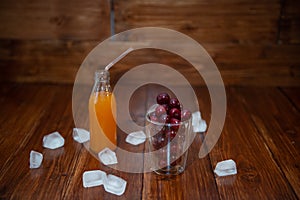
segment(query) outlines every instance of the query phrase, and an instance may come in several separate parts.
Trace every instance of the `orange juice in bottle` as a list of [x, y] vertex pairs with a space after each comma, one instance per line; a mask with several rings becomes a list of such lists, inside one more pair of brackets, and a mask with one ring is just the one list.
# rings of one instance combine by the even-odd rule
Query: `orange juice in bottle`
[[99, 152], [106, 147], [107, 147], [113, 150], [116, 148], [117, 143], [116, 126], [116, 122], [113, 115], [115, 114], [116, 110], [116, 106], [114, 96], [111, 91], [110, 84], [110, 76], [108, 71], [104, 70], [100, 70], [95, 72], [95, 83], [89, 101], [89, 108], [90, 130], [90, 149], [95, 153]]

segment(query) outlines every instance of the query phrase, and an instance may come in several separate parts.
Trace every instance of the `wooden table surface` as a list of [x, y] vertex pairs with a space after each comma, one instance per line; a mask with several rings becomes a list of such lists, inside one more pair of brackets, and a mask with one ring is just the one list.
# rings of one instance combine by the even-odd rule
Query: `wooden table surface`
[[[72, 139], [72, 129], [74, 125], [72, 113], [72, 85], [38, 84], [1, 84], [0, 89], [0, 100], [1, 104], [0, 115], [0, 199], [7, 199], [150, 199], [300, 199], [300, 88], [227, 87], [227, 112], [225, 125], [220, 138], [211, 152], [205, 157], [197, 160], [196, 151], [190, 151], [190, 160], [184, 173], [173, 178], [163, 178], [152, 173], [142, 173], [138, 174], [122, 172], [103, 166], [83, 146]], [[125, 192], [121, 197], [105, 192], [103, 187], [83, 188], [82, 183], [82, 175], [84, 171], [98, 169], [121, 177], [127, 181], [127, 187]], [[224, 177], [218, 177], [213, 173], [216, 163], [226, 159], [234, 159], [237, 165], [238, 175]], [[55, 150], [43, 149], [42, 144], [43, 136], [54, 131], [59, 131], [66, 141], [64, 147]], [[39, 169], [29, 169], [29, 156], [31, 149], [43, 153], [44, 157], [43, 163]], [[198, 100], [205, 120], [209, 121], [210, 115], [209, 98], [204, 96]], [[192, 146], [196, 147], [200, 146], [205, 134], [198, 134]], [[198, 88], [196, 93], [201, 92], [204, 88]], [[143, 144], [139, 148], [143, 149]]]

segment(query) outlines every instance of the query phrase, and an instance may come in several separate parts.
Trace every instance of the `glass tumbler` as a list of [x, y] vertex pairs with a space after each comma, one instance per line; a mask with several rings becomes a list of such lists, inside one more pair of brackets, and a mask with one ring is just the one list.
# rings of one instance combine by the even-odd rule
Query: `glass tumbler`
[[194, 138], [193, 135], [191, 118], [184, 121], [179, 122], [178, 124], [164, 123], [160, 123], [156, 121], [151, 121], [151, 114], [149, 111], [146, 116], [146, 132], [148, 140], [148, 148], [149, 152], [150, 166], [151, 170], [155, 172], [160, 175], [177, 175], [181, 173], [185, 170], [187, 158], [188, 150], [192, 139]]

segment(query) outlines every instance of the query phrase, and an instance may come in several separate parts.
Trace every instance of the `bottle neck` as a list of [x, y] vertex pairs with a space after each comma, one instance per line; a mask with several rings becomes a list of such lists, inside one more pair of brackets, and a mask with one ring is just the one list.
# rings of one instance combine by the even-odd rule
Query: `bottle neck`
[[110, 81], [110, 75], [108, 71], [104, 70], [100, 70], [95, 72], [95, 78], [94, 76], [95, 82], [93, 91], [96, 92], [102, 92], [100, 91], [107, 92], [111, 92]]

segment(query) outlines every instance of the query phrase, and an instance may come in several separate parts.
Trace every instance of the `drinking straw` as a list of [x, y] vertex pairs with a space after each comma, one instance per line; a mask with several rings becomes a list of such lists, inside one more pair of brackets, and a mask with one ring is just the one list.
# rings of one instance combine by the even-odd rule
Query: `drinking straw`
[[110, 63], [105, 67], [106, 72], [107, 71], [115, 64], [119, 61], [129, 53], [134, 50], [131, 46], [130, 48], [129, 48], [124, 52], [116, 58]]

